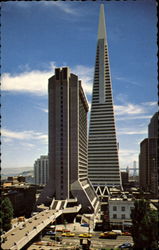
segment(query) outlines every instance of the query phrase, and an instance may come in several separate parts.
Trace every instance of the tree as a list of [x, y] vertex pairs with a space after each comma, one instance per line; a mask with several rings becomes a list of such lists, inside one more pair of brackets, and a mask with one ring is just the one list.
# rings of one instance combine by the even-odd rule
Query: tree
[[11, 227], [11, 221], [13, 217], [13, 209], [12, 204], [9, 198], [7, 197], [3, 199], [1, 203], [1, 222], [2, 230], [5, 231], [9, 231], [7, 230], [11, 229], [12, 225]]
[[156, 210], [152, 210], [150, 207], [150, 203], [147, 201], [143, 199], [139, 200], [136, 200], [134, 204], [134, 208], [131, 213], [132, 225], [132, 235], [134, 242], [134, 249], [158, 249], [158, 213]]

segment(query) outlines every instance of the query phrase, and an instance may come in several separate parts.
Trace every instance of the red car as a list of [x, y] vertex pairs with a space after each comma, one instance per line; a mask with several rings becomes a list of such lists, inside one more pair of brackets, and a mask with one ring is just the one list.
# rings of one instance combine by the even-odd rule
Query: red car
[[127, 236], [131, 236], [131, 233], [129, 232], [123, 232], [122, 235]]
[[64, 233], [69, 232], [71, 231], [67, 229], [63, 229], [63, 231]]

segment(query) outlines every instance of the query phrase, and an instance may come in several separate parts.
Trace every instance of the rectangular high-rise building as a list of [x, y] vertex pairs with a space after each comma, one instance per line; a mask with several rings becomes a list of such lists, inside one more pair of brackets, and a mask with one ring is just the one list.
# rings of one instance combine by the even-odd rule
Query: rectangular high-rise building
[[113, 106], [112, 87], [111, 81], [109, 60], [108, 51], [108, 46], [106, 36], [105, 20], [104, 11], [104, 6], [105, 5], [101, 4], [99, 20], [98, 32], [98, 36], [95, 67], [93, 87], [92, 102], [90, 120], [89, 134], [88, 155], [88, 169], [89, 177], [94, 187], [95, 187], [101, 191], [105, 189], [106, 186], [120, 186], [121, 184], [119, 168], [118, 153], [118, 149], [117, 145], [115, 123]]
[[151, 138], [158, 138], [159, 136], [159, 132], [158, 128], [159, 130], [158, 121], [158, 112], [156, 112], [151, 119], [151, 120], [148, 126], [148, 137]]
[[140, 144], [139, 166], [139, 172], [140, 188], [144, 190], [145, 191], [149, 191], [153, 194], [154, 198], [158, 196], [158, 172], [159, 168], [158, 159], [158, 113], [156, 112], [151, 119], [149, 124], [148, 127], [148, 138], [143, 140]]
[[149, 138], [149, 156], [148, 160], [149, 170], [149, 174], [148, 179], [149, 177], [149, 183], [150, 191], [157, 199], [158, 195], [158, 173], [159, 169], [158, 158], [158, 139], [156, 138]]
[[49, 182], [45, 189], [39, 201], [43, 202], [47, 196], [58, 200], [65, 200], [71, 198], [77, 198], [78, 201], [82, 206], [85, 211], [90, 207], [90, 211], [95, 211], [98, 206], [98, 198], [88, 178], [88, 160], [87, 149], [88, 145], [87, 126], [88, 103], [81, 84], [77, 76], [71, 73], [68, 67], [54, 69], [56, 74], [49, 79], [49, 152]]
[[140, 148], [139, 163], [139, 184], [141, 188], [145, 191], [148, 191], [149, 189], [149, 176], [148, 159], [148, 148], [149, 142], [148, 138], [144, 139], [140, 144]]
[[35, 161], [34, 166], [34, 174], [35, 184], [38, 185], [46, 185], [48, 181], [49, 177], [49, 171], [48, 156], [44, 155], [41, 155], [43, 156], [39, 156], [41, 157]]
[[158, 112], [156, 112], [152, 117], [148, 126], [148, 130], [149, 146], [149, 156], [148, 160], [149, 170], [149, 185], [151, 193], [156, 197], [158, 196], [158, 173], [159, 169], [158, 150], [158, 144], [159, 132], [158, 127], [159, 129], [158, 122]]
[[77, 180], [84, 181], [87, 179], [87, 120], [88, 104], [82, 88], [81, 83], [76, 75], [70, 73], [68, 68], [63, 68], [62, 70], [58, 68], [54, 70], [56, 75], [49, 79], [49, 153], [50, 175], [53, 176], [53, 181], [52, 179], [56, 199], [64, 199], [69, 198], [70, 186], [73, 182]]

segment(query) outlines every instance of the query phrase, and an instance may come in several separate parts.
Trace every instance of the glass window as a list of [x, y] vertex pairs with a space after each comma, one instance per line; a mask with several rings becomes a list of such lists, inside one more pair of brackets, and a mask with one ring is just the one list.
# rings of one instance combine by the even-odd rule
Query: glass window
[[115, 206], [113, 206], [113, 211], [117, 211], [117, 207]]
[[124, 219], [125, 219], [125, 214], [122, 214], [121, 218]]
[[125, 211], [125, 207], [122, 206], [121, 209], [123, 211]]
[[117, 214], [113, 214], [113, 219], [116, 219], [117, 218]]

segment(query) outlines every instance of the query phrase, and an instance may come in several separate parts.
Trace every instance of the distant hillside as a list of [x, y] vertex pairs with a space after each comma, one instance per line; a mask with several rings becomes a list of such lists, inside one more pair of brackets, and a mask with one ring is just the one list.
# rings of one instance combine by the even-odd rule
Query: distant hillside
[[2, 168], [1, 173], [2, 176], [10, 176], [25, 175], [32, 175], [33, 173], [33, 167], [22, 167], [20, 168]]

